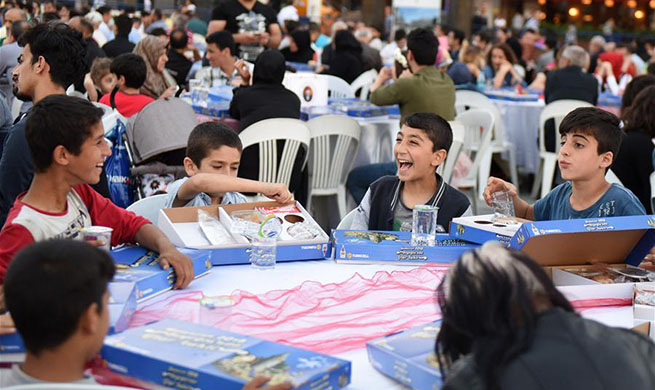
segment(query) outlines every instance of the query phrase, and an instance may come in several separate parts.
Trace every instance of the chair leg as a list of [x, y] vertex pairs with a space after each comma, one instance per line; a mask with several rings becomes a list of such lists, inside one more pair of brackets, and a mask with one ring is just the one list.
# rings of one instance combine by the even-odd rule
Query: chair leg
[[307, 199], [307, 203], [305, 209], [312, 215], [314, 214], [311, 209], [312, 203], [312, 199], [313, 197], [311, 193], [309, 193]]
[[537, 168], [534, 179], [533, 186], [531, 193], [531, 198], [536, 199], [539, 193], [539, 190], [541, 186], [541, 182], [543, 174], [544, 160], [544, 158], [540, 156], [539, 158], [539, 162]]
[[492, 151], [489, 149], [483, 157], [480, 162], [478, 173], [478, 184], [476, 188], [475, 194], [478, 199], [482, 199], [482, 193], [487, 184], [491, 171], [492, 155]]
[[557, 158], [555, 154], [547, 156], [544, 160], [543, 176], [542, 179], [541, 198], [545, 197], [552, 188], [552, 183], [555, 172], [557, 162]]
[[337, 189], [337, 201], [339, 217], [339, 220], [343, 219], [346, 214], [346, 192], [345, 185], [339, 185]]
[[477, 215], [478, 213], [478, 201], [479, 203], [478, 196], [478, 187], [474, 185], [471, 189], [472, 195], [471, 197], [472, 201], [471, 205], [473, 213], [473, 215]]
[[516, 160], [514, 147], [512, 146], [508, 148], [509, 159], [510, 169], [510, 174], [512, 183], [516, 186], [517, 190], [519, 187], [519, 181], [518, 177]]

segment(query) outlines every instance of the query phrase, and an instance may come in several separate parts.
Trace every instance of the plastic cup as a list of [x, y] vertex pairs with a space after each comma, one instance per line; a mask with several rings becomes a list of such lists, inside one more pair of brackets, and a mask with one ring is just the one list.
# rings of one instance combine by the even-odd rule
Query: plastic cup
[[81, 240], [86, 242], [91, 241], [103, 241], [105, 245], [98, 247], [110, 252], [111, 246], [111, 238], [113, 230], [112, 228], [101, 226], [91, 226], [80, 229]]
[[495, 192], [491, 195], [492, 201], [492, 206], [494, 210], [494, 214], [493, 221], [495, 222], [512, 223], [516, 223], [515, 214], [514, 203], [509, 191], [499, 191]]
[[427, 205], [416, 205], [413, 210], [413, 220], [412, 229], [411, 244], [415, 246], [435, 246], [435, 236], [437, 229], [437, 223], [438, 207], [429, 206]]
[[276, 261], [276, 255], [277, 237], [265, 237], [257, 236], [253, 238], [252, 247], [250, 254], [250, 260], [252, 268], [263, 270], [274, 269]]

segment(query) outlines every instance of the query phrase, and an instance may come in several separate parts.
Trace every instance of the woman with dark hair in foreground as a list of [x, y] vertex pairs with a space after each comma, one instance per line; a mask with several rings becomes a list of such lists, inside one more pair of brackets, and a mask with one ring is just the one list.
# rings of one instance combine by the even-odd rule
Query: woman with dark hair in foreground
[[577, 315], [568, 301], [555, 287], [543, 269], [524, 254], [506, 250], [496, 243], [489, 243], [476, 250], [465, 254], [451, 269], [438, 288], [438, 299], [443, 318], [435, 349], [445, 379], [443, 390], [512, 389], [614, 389], [655, 390], [655, 345], [646, 337], [626, 329], [611, 328]]

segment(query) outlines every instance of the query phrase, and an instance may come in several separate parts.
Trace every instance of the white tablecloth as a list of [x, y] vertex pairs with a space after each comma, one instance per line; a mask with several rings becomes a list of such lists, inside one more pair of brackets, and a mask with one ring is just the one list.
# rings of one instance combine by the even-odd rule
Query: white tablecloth
[[530, 173], [534, 173], [538, 170], [539, 156], [538, 143], [539, 117], [545, 105], [543, 100], [535, 102], [521, 102], [498, 100], [494, 99], [493, 101], [499, 109], [502, 117], [504, 128], [504, 139], [514, 144], [516, 153], [516, 161], [519, 168], [524, 171]]
[[[196, 280], [189, 286], [188, 290], [201, 290], [206, 295], [226, 295], [231, 293], [235, 290], [244, 290], [258, 295], [272, 290], [289, 289], [296, 287], [306, 281], [316, 281], [323, 284], [341, 282], [345, 281], [357, 273], [366, 278], [370, 278], [378, 271], [410, 270], [413, 266], [395, 266], [382, 264], [364, 265], [337, 264], [329, 259], [321, 261], [313, 261], [278, 263], [274, 270], [261, 271], [253, 269], [248, 265], [242, 265], [214, 267], [211, 273]], [[352, 362], [352, 382], [348, 389], [353, 390], [388, 389], [406, 389], [408, 388], [386, 377], [373, 368], [369, 362], [365, 347], [336, 356]], [[595, 309], [584, 311], [584, 316], [597, 320], [612, 326], [632, 327], [632, 308], [628, 307]]]

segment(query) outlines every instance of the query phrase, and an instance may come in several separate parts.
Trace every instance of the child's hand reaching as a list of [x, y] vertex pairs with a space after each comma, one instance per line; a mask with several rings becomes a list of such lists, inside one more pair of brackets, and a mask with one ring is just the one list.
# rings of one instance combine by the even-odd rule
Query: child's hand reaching
[[514, 185], [498, 178], [490, 177], [485, 188], [483, 195], [486, 202], [488, 206], [492, 206], [492, 199], [491, 195], [496, 192], [501, 191], [508, 191], [513, 199], [518, 195], [518, 191]]
[[275, 183], [268, 183], [264, 188], [262, 194], [280, 203], [286, 203], [292, 199], [292, 195], [285, 184]]

